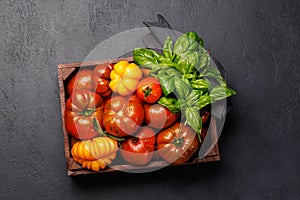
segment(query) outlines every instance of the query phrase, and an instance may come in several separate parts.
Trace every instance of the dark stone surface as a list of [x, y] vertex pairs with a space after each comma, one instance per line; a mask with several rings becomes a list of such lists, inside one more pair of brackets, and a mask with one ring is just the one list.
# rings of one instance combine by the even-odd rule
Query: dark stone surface
[[[195, 1], [147, 0], [135, 1], [127, 0], [120, 3], [116, 1], [73, 1], [69, 0], [43, 1], [26, 0], [22, 1], [0, 1], [0, 68], [0, 135], [1, 139], [0, 152], [0, 199], [188, 199], [300, 199], [300, 147], [300, 105], [300, 63], [299, 50], [300, 21], [299, 0], [267, 0], [237, 1], [229, 0], [217, 1], [205, 0]], [[142, 20], [155, 21], [157, 12], [164, 15], [175, 29], [182, 32], [193, 30], [199, 33], [204, 39], [206, 45], [227, 69], [229, 85], [237, 91], [238, 95], [232, 98], [234, 108], [227, 118], [224, 130], [220, 140], [221, 163], [169, 168], [146, 174], [137, 174], [115, 173], [74, 178], [66, 177], [62, 129], [57, 78], [57, 64], [80, 61], [100, 42], [109, 36], [125, 30], [137, 27], [143, 27]]]

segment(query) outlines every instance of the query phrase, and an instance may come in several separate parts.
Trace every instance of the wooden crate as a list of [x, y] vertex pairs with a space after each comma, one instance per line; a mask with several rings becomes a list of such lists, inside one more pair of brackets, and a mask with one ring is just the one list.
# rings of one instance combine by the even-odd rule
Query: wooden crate
[[[125, 60], [129, 62], [133, 61], [133, 57], [126, 57], [128, 58], [123, 58], [103, 60], [97, 61], [81, 62], [65, 64], [58, 64], [58, 78], [60, 94], [60, 98], [62, 118], [64, 141], [65, 155], [68, 174], [69, 176], [73, 176], [83, 174], [88, 174], [108, 172], [119, 170], [121, 171], [126, 170], [126, 171], [143, 169], [158, 168], [166, 165], [167, 163], [164, 161], [153, 161], [148, 164], [144, 166], [137, 166], [129, 164], [114, 165], [113, 168], [107, 167], [105, 169], [98, 172], [94, 172], [90, 170], [82, 168], [81, 165], [74, 161], [71, 156], [70, 149], [70, 142], [68, 134], [65, 128], [65, 123], [64, 119], [66, 98], [66, 82], [73, 72], [82, 67], [92, 67], [100, 64], [111, 63], [116, 63], [121, 60]], [[217, 142], [210, 150], [206, 157], [202, 158], [195, 158], [193, 161], [182, 164], [182, 165], [219, 161], [220, 157], [219, 150]], [[212, 116], [211, 120], [211, 124], [209, 132], [210, 132], [212, 140], [217, 141], [217, 135], [216, 120]], [[173, 164], [169, 166], [174, 166]]]

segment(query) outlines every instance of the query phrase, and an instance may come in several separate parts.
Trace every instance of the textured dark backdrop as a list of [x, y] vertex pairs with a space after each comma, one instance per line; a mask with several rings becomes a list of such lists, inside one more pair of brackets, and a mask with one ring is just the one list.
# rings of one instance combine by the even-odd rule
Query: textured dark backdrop
[[[300, 147], [300, 120], [300, 96], [299, 37], [300, 31], [299, 0], [254, 0], [242, 1], [226, 0], [218, 1], [210, 0], [190, 1], [154, 0], [124, 1], [120, 3], [112, 1], [76, 1], [68, 0], [46, 1], [9, 1], [0, 1], [0, 57], [0, 138], [0, 199], [104, 199], [278, 199], [300, 199]], [[115, 173], [74, 178], [66, 177], [62, 129], [57, 78], [57, 64], [82, 60], [97, 44], [113, 34], [136, 27], [143, 27], [141, 20], [154, 21], [158, 13], [164, 15], [177, 31], [184, 32], [195, 29], [204, 39], [206, 45], [227, 69], [229, 83], [239, 94], [231, 99], [235, 107], [227, 117], [226, 123], [220, 140], [221, 162], [214, 164], [170, 168], [147, 174], [137, 174]]]

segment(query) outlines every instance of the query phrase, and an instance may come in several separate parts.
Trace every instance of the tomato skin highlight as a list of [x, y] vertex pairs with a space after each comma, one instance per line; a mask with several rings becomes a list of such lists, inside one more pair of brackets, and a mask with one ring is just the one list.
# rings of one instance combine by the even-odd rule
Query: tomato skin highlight
[[139, 82], [136, 92], [137, 93], [137, 97], [147, 103], [154, 103], [158, 101], [162, 94], [162, 90], [159, 82], [156, 78], [152, 77], [148, 77], [143, 79]]
[[138, 132], [136, 136], [135, 137], [131, 136], [126, 140], [121, 142], [121, 145], [122, 149], [120, 149], [120, 153], [124, 160], [131, 164], [138, 165], [144, 165], [150, 162], [153, 157], [154, 153], [154, 147], [156, 139], [155, 131], [148, 127], [142, 127]]
[[186, 126], [182, 123], [177, 122], [173, 125], [165, 129], [158, 133], [157, 138], [157, 145], [158, 151], [161, 157], [169, 163], [180, 164], [184, 163], [190, 159], [197, 150], [199, 146], [199, 144], [197, 136], [195, 132], [190, 126], [186, 125]]
[[144, 119], [144, 110], [142, 104], [136, 101], [131, 101], [130, 99], [120, 96], [114, 96], [106, 102], [103, 116], [103, 124], [107, 132], [115, 136], [119, 137], [123, 137], [128, 135], [132, 135], [141, 125]]
[[72, 77], [70, 81], [68, 82], [67, 87], [67, 92], [70, 97], [74, 90], [79, 89], [83, 89], [92, 90], [93, 88], [93, 71], [91, 70], [85, 69], [83, 70], [79, 70], [76, 74], [76, 75]]
[[94, 117], [97, 119], [101, 127], [103, 127], [103, 106], [102, 102], [103, 100], [101, 96], [89, 90], [82, 90], [78, 89], [74, 90], [70, 98], [66, 101], [65, 118], [65, 127], [68, 133], [77, 139], [82, 140], [92, 139], [92, 138], [96, 137], [99, 133], [95, 130], [92, 122]]
[[163, 106], [159, 104], [146, 104], [144, 105], [145, 115], [145, 120], [146, 124], [154, 128], [158, 129], [162, 129], [167, 127], [174, 123], [180, 116], [180, 113], [172, 113], [170, 110]]

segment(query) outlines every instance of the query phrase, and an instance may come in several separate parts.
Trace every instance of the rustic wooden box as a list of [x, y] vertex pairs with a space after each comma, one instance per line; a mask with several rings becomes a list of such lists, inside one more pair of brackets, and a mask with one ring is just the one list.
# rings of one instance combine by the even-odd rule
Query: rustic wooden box
[[[82, 67], [92, 67], [100, 64], [111, 63], [116, 63], [121, 60], [126, 60], [130, 62], [134, 61], [132, 57], [126, 57], [128, 58], [123, 58], [103, 60], [98, 61], [82, 62], [73, 63], [65, 64], [58, 64], [58, 78], [60, 94], [60, 98], [62, 118], [64, 141], [65, 155], [68, 174], [69, 176], [73, 176], [83, 174], [88, 174], [108, 172], [119, 170], [135, 170], [149, 168], [158, 168], [166, 165], [166, 161], [153, 161], [148, 164], [144, 166], [137, 166], [129, 164], [125, 164], [117, 165], [113, 166], [113, 168], [107, 167], [105, 169], [98, 172], [94, 172], [90, 170], [82, 168], [81, 165], [74, 161], [71, 155], [70, 150], [70, 141], [69, 136], [65, 128], [64, 114], [65, 112], [65, 104], [67, 99], [66, 92], [66, 83], [69, 77], [78, 69]], [[218, 143], [216, 143], [211, 149], [207, 156], [203, 158], [195, 158], [193, 161], [182, 164], [183, 165], [200, 163], [207, 162], [220, 161], [220, 156], [219, 152]], [[211, 124], [209, 132], [211, 135], [212, 140], [217, 141], [217, 134], [216, 121], [213, 116], [211, 119]], [[173, 164], [169, 166], [174, 166]]]

